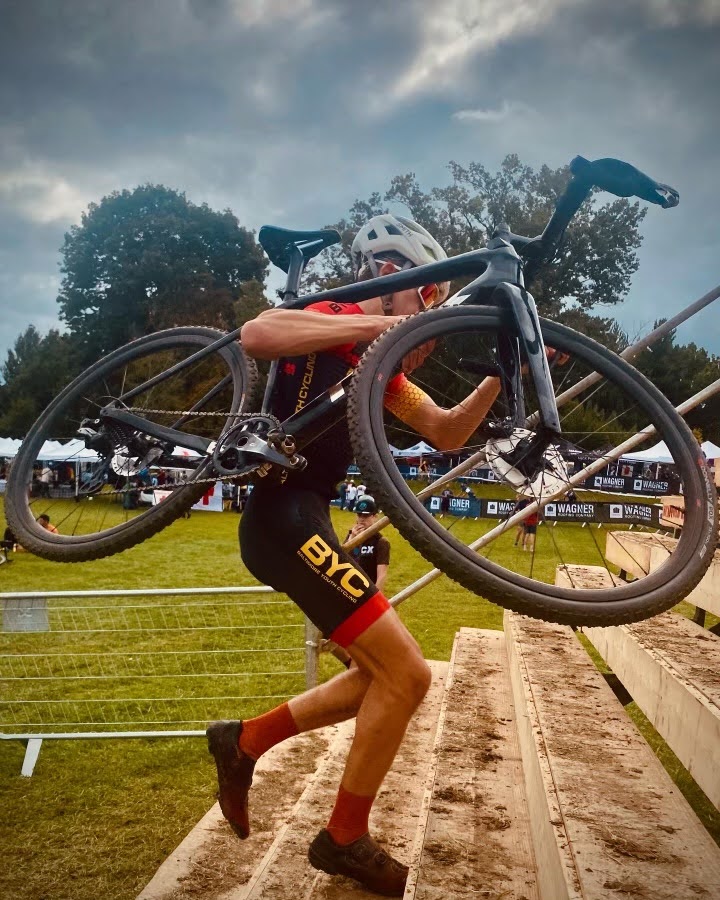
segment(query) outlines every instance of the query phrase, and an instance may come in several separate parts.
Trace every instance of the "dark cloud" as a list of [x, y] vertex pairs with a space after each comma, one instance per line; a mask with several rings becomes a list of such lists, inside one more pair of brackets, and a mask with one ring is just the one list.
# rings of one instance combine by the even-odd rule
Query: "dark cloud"
[[[132, 0], [126, 3], [28, 0], [5, 11], [0, 50], [0, 355], [29, 320], [46, 329], [54, 322], [61, 236], [87, 205], [110, 191], [148, 181], [165, 183], [217, 208], [231, 207], [243, 223], [254, 228], [268, 220], [291, 226], [313, 226], [338, 219], [355, 198], [385, 187], [394, 173], [414, 170], [426, 186], [445, 183], [449, 158], [495, 166], [510, 151], [534, 165], [561, 165], [578, 152], [590, 157], [616, 155], [679, 187], [683, 201], [676, 211], [651, 210], [645, 222], [641, 267], [620, 317], [631, 331], [711, 288], [717, 278], [718, 109], [720, 5], [716, 2], [524, 0], [396, 0], [391, 4], [359, 4], [346, 0]], [[720, 352], [720, 314], [711, 310], [679, 334]]]

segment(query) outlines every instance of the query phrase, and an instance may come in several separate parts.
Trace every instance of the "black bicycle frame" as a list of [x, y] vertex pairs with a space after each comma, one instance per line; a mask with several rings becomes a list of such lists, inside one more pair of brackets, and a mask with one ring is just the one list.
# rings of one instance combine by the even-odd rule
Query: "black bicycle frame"
[[[280, 309], [302, 309], [319, 301], [357, 302], [429, 284], [467, 277], [475, 278], [449, 301], [448, 305], [487, 305], [509, 310], [516, 324], [516, 334], [499, 337], [497, 349], [501, 372], [502, 389], [509, 409], [511, 427], [524, 428], [526, 419], [521, 374], [521, 358], [525, 355], [538, 398], [539, 424], [537, 431], [547, 442], [562, 431], [534, 298], [524, 287], [524, 272], [531, 272], [530, 278], [554, 252], [567, 224], [590, 192], [590, 186], [573, 178], [541, 236], [532, 239], [512, 234], [505, 224], [498, 227], [486, 248], [468, 252], [452, 258], [346, 286], [301, 297], [296, 296], [304, 263], [302, 252], [295, 246]], [[239, 339], [242, 329], [238, 328], [165, 371], [134, 388], [100, 411], [99, 418], [110, 418], [164, 442], [211, 455], [217, 445], [215, 441], [156, 424], [123, 409], [117, 404], [124, 404], [147, 389]], [[348, 386], [351, 374], [281, 423], [284, 433], [293, 436], [298, 451], [342, 419], [345, 410]], [[272, 363], [262, 409], [270, 409], [278, 364]], [[529, 260], [528, 265], [517, 253], [519, 248]]]

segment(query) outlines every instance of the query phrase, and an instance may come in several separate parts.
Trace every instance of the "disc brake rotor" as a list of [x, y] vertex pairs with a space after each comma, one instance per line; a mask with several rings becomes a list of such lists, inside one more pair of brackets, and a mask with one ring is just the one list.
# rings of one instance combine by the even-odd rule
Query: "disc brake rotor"
[[524, 455], [524, 450], [534, 436], [532, 432], [525, 429], [515, 429], [510, 437], [489, 439], [485, 447], [488, 462], [498, 480], [507, 484], [518, 493], [537, 499], [542, 499], [553, 495], [567, 486], [569, 477], [566, 465], [557, 446], [552, 444], [547, 447], [537, 459], [533, 459], [530, 465]]

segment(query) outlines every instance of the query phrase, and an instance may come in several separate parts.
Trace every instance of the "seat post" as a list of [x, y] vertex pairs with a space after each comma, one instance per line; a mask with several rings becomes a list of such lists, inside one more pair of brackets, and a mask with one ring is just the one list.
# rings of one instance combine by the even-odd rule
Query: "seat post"
[[283, 302], [297, 298], [300, 281], [304, 268], [305, 261], [302, 249], [296, 243], [290, 251], [290, 262], [285, 287], [282, 293], [282, 298]]

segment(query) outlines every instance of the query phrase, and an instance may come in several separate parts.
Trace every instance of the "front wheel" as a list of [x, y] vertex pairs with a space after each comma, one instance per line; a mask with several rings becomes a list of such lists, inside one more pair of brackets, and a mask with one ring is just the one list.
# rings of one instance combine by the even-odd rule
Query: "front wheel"
[[[689, 428], [665, 397], [637, 370], [589, 338], [557, 323], [541, 320], [544, 343], [570, 357], [565, 364], [551, 369], [556, 397], [594, 371], [603, 379], [559, 407], [563, 439], [547, 447], [542, 458], [528, 469], [525, 451], [535, 434], [532, 415], [524, 428], [507, 426], [513, 405], [501, 393], [478, 423], [477, 387], [483, 377], [499, 373], [498, 338], [515, 332], [511, 315], [490, 307], [463, 307], [422, 314], [389, 330], [368, 349], [354, 378], [349, 400], [348, 417], [357, 463], [380, 504], [404, 537], [432, 563], [468, 589], [503, 606], [537, 618], [574, 625], [621, 624], [652, 616], [676, 604], [699, 582], [712, 560], [717, 538], [717, 500], [703, 456]], [[412, 419], [419, 427], [423, 410], [407, 413], [419, 400], [408, 391], [405, 411], [402, 396], [387, 403], [387, 384], [402, 371], [438, 406], [454, 410], [455, 422], [444, 422], [445, 433], [435, 433], [450, 450], [428, 458], [439, 474], [482, 450], [488, 460], [447, 485], [444, 503], [435, 498], [428, 507], [416, 495], [419, 485], [408, 479], [408, 463], [417, 465], [419, 453], [428, 461], [427, 446], [412, 450], [425, 435], [405, 422]], [[650, 424], [656, 430], [637, 450], [664, 441], [668, 460], [642, 472], [637, 463], [631, 465], [636, 478], [624, 478], [610, 459], [610, 450]], [[631, 491], [639, 485], [650, 491], [674, 487], [684, 495], [685, 523], [678, 541], [659, 531], [656, 498], [597, 493], [611, 485]], [[522, 501], [552, 497], [556, 500], [523, 526], [503, 529], [502, 522]], [[612, 467], [576, 486], [567, 503], [572, 474], [602, 459]], [[536, 409], [532, 384], [525, 378], [525, 396], [528, 412]], [[455, 427], [465, 429], [459, 446], [454, 446]], [[621, 568], [634, 573], [632, 582], [621, 579]], [[624, 547], [626, 565], [619, 564], [618, 546]]]
[[88, 451], [78, 432], [112, 401], [151, 422], [215, 440], [237, 421], [237, 415], [253, 404], [258, 370], [236, 341], [187, 366], [181, 363], [223, 336], [223, 332], [203, 327], [179, 327], [145, 336], [108, 354], [69, 384], [39, 417], [27, 435], [11, 467], [6, 490], [6, 517], [16, 539], [27, 551], [60, 562], [84, 561], [112, 555], [139, 543], [167, 526], [212, 488], [212, 468], [209, 459], [182, 447], [168, 448], [119, 424], [102, 426], [100, 453]]

